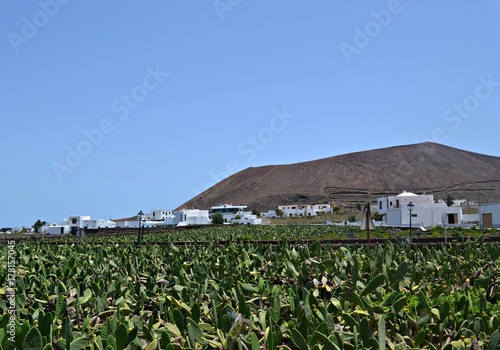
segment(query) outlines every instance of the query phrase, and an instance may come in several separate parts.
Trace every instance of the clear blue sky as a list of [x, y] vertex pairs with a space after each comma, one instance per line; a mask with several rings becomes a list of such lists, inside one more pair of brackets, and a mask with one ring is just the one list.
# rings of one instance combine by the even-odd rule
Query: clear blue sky
[[281, 164], [312, 160], [346, 153], [431, 140], [442, 144], [500, 157], [498, 136], [500, 127], [500, 4], [495, 1], [372, 1], [368, 2], [272, 0], [166, 1], [78, 1], [60, 0], [14, 1], [0, 0], [1, 176], [0, 227], [31, 225], [38, 219], [57, 223], [69, 215], [85, 214], [96, 218], [123, 217], [156, 208], [173, 209], [235, 170], [270, 164]]

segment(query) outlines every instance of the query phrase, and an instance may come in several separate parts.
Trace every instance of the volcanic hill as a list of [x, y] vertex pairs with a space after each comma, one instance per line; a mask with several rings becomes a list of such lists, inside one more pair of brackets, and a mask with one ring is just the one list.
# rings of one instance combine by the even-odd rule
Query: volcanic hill
[[332, 202], [343, 205], [373, 201], [378, 197], [388, 195], [395, 195], [405, 190], [419, 194], [423, 193], [434, 194], [435, 198], [444, 198], [448, 195], [471, 201], [500, 201], [500, 157], [479, 154], [430, 142], [351, 153], [307, 162], [285, 165], [275, 165], [247, 168], [225, 179], [183, 204], [179, 208], [207, 208], [224, 203], [241, 204], [264, 211], [277, 208], [278, 205]]

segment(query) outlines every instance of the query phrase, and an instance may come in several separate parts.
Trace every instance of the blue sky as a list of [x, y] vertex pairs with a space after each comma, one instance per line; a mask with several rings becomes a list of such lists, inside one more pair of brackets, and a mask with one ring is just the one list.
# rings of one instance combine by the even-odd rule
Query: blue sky
[[314, 2], [291, 0], [260, 1], [240, 0], [178, 1], [78, 1], [61, 0], [15, 1], [0, 0], [0, 64], [1, 165], [0, 227], [31, 225], [38, 219], [57, 223], [69, 215], [85, 214], [98, 218], [119, 218], [155, 208], [173, 209], [231, 173], [248, 167], [306, 161], [358, 151], [429, 141], [500, 157], [498, 145], [500, 98], [500, 7], [496, 1], [381, 1], [359, 2], [318, 0]]

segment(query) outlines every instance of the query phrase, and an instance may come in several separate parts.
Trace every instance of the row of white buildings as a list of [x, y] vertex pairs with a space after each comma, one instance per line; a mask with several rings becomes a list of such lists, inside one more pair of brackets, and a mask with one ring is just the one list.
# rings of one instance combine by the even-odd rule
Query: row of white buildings
[[184, 209], [176, 211], [156, 209], [148, 213], [143, 213], [132, 218], [115, 220], [93, 219], [89, 216], [81, 215], [70, 216], [62, 222], [58, 224], [47, 224], [40, 229], [39, 233], [59, 234], [76, 233], [78, 229], [91, 230], [120, 227], [125, 228], [138, 228], [139, 226], [145, 228], [177, 226], [204, 225], [212, 223], [212, 216], [216, 213], [221, 213], [225, 224], [233, 224], [256, 225], [262, 224], [262, 219], [248, 211], [246, 206], [241, 205], [223, 204], [225, 205], [215, 206], [209, 210], [191, 209]]
[[[461, 201], [455, 201], [454, 205], [449, 206], [442, 200], [435, 201], [433, 195], [424, 194], [420, 195], [405, 191], [397, 195], [377, 198], [377, 205], [371, 209], [383, 215], [383, 221], [376, 224], [384, 226], [403, 227], [410, 226], [410, 219], [412, 227], [432, 227], [444, 224], [449, 227], [457, 226], [470, 227], [477, 225], [484, 228], [500, 228], [500, 203], [488, 203], [479, 205], [479, 214], [463, 214]], [[183, 209], [175, 211], [170, 210], [156, 209], [144, 214], [139, 219], [139, 215], [128, 219], [115, 220], [93, 219], [89, 216], [82, 215], [70, 216], [59, 224], [47, 224], [41, 228], [41, 232], [52, 234], [64, 234], [83, 229], [89, 230], [107, 228], [136, 228], [140, 226], [144, 228], [177, 226], [204, 225], [212, 223], [212, 216], [216, 213], [222, 213], [224, 224], [262, 225], [262, 219], [248, 210], [247, 206], [242, 205], [222, 204], [212, 207], [208, 210], [194, 209]], [[295, 204], [277, 206], [282, 217], [305, 217], [334, 212], [331, 204], [318, 204], [303, 205]], [[276, 210], [271, 210], [261, 216], [269, 218], [277, 217]]]
[[[154, 210], [148, 214], [144, 214], [141, 219], [141, 227], [154, 227], [163, 226], [161, 227], [175, 226], [204, 225], [212, 223], [212, 216], [216, 213], [222, 213], [224, 224], [234, 224], [257, 225], [262, 224], [262, 219], [248, 211], [247, 206], [242, 205], [222, 204], [221, 205], [212, 207], [210, 210], [194, 209], [183, 209], [175, 211], [161, 210]], [[138, 217], [134, 220], [122, 221], [117, 221], [118, 227], [139, 227], [139, 220]]]
[[449, 227], [471, 227], [477, 225], [484, 228], [500, 228], [500, 203], [487, 203], [478, 205], [478, 214], [464, 214], [461, 205], [465, 200], [454, 201], [453, 206], [448, 206], [447, 203], [441, 200], [435, 201], [433, 195], [424, 194], [420, 195], [410, 192], [405, 191], [396, 196], [381, 197], [377, 199], [377, 211], [384, 216], [384, 220], [381, 224], [387, 226], [391, 226], [400, 227], [409, 226], [411, 221], [412, 226], [426, 228], [441, 225], [445, 225]]
[[58, 224], [47, 224], [40, 229], [38, 233], [61, 234], [66, 234], [71, 232], [75, 232], [79, 229], [94, 229], [109, 228], [113, 228], [117, 226], [115, 222], [109, 220], [99, 219], [93, 219], [89, 216], [81, 215], [76, 215], [74, 216], [70, 216]]
[[[262, 224], [262, 219], [248, 210], [248, 207], [244, 205], [223, 204], [211, 207], [209, 210], [195, 209], [183, 209], [175, 211], [160, 209], [155, 209], [147, 213], [126, 219], [119, 219], [114, 221], [101, 219], [93, 219], [89, 216], [83, 215], [78, 215], [70, 216], [62, 222], [57, 224], [47, 224], [40, 229], [41, 233], [60, 234], [64, 234], [74, 232], [79, 229], [92, 230], [96, 229], [121, 227], [124, 228], [137, 228], [140, 226], [144, 228], [176, 226], [203, 225], [212, 224], [212, 216], [216, 213], [222, 214], [224, 223], [229, 224], [258, 225]], [[302, 205], [293, 204], [280, 206], [278, 208], [284, 217], [315, 216], [321, 213], [331, 213], [332, 209], [330, 204], [324, 204]], [[262, 217], [278, 217], [275, 210], [262, 214]]]
[[[294, 217], [315, 216], [326, 213], [333, 213], [333, 209], [330, 204], [326, 203], [320, 204], [306, 204], [298, 205], [300, 204], [282, 205], [278, 206], [278, 208], [281, 212], [283, 217]], [[273, 217], [277, 217], [276, 211], [272, 210], [267, 213], [263, 216]]]

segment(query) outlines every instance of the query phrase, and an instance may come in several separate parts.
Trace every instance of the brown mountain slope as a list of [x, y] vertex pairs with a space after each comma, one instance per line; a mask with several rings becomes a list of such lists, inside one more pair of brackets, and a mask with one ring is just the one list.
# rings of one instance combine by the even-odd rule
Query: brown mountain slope
[[265, 166], [245, 169], [227, 178], [180, 206], [180, 208], [187, 207], [206, 208], [223, 203], [243, 204], [264, 211], [275, 208], [279, 205], [298, 203], [331, 202], [342, 204], [365, 202], [380, 196], [397, 194], [405, 190], [420, 193], [434, 194], [436, 198], [444, 198], [448, 194], [471, 201], [485, 201], [500, 200], [500, 158], [466, 151], [430, 142], [400, 146], [353, 153], [312, 161], [287, 165]]

